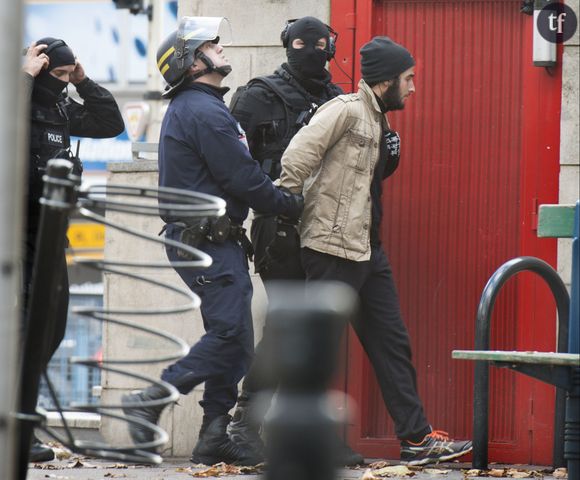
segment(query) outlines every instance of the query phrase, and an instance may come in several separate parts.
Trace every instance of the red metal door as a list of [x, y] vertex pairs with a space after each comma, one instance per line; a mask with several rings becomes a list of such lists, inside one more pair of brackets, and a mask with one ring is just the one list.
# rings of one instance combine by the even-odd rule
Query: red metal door
[[[403, 1], [333, 0], [331, 24], [340, 32], [337, 60], [347, 73], [354, 71], [354, 86], [360, 77], [358, 48], [375, 35], [387, 35], [410, 49], [417, 61], [416, 94], [408, 101], [406, 109], [389, 117], [402, 139], [402, 159], [398, 172], [385, 183], [382, 238], [397, 279], [402, 308], [411, 336], [420, 392], [428, 417], [435, 428], [447, 430], [456, 438], [470, 438], [472, 429], [473, 364], [451, 360], [452, 349], [473, 349], [475, 316], [480, 295], [488, 278], [502, 263], [518, 255], [536, 255], [555, 265], [555, 241], [537, 240], [534, 227], [537, 204], [557, 202], [561, 76], [558, 68], [550, 72], [532, 65], [532, 18], [520, 13], [520, 0], [407, 0]], [[554, 389], [511, 372], [492, 369], [490, 421], [490, 461], [551, 463]], [[492, 349], [553, 350], [555, 343], [555, 311], [548, 289], [529, 273], [509, 282], [498, 298], [492, 323]], [[357, 405], [357, 414], [347, 433], [351, 445], [370, 457], [398, 458], [399, 446], [372, 371], [356, 337], [349, 333], [347, 389]], [[346, 77], [336, 69], [333, 74], [343, 82]]]

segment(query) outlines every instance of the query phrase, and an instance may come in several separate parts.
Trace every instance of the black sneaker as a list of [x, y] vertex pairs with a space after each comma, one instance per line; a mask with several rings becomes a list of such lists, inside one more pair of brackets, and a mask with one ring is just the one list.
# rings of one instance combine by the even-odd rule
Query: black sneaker
[[45, 445], [34, 435], [32, 442], [29, 454], [29, 462], [41, 462], [50, 461], [54, 460], [55, 456], [54, 451], [49, 447]]
[[472, 441], [455, 441], [449, 438], [447, 432], [435, 430], [429, 434], [419, 443], [415, 443], [408, 441], [401, 441], [401, 460], [408, 465], [422, 465], [455, 459], [466, 454], [472, 450]]

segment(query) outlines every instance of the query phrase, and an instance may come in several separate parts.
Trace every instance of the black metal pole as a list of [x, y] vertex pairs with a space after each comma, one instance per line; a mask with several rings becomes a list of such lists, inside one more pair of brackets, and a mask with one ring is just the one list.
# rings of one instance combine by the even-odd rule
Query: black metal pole
[[27, 307], [26, 325], [20, 377], [20, 401], [19, 418], [21, 422], [18, 461], [18, 479], [25, 480], [27, 473], [29, 452], [33, 431], [36, 421], [36, 408], [40, 377], [48, 361], [50, 344], [47, 339], [52, 337], [52, 332], [56, 324], [56, 297], [58, 293], [63, 253], [66, 246], [66, 234], [70, 210], [75, 206], [77, 177], [69, 177], [72, 167], [71, 161], [59, 160], [49, 160], [44, 180], [45, 184], [41, 201], [41, 214], [36, 245], [36, 251], [29, 299]]
[[328, 404], [327, 389], [336, 367], [341, 334], [356, 305], [356, 293], [346, 285], [337, 283], [310, 282], [305, 286], [302, 282], [293, 284], [288, 282], [276, 287], [269, 287], [269, 311], [267, 321], [271, 336], [268, 345], [268, 356], [279, 379], [278, 397], [269, 414], [266, 425], [268, 468], [266, 474], [266, 480], [335, 480], [338, 421]]
[[576, 367], [571, 371], [572, 383], [572, 388], [567, 397], [566, 402], [566, 414], [564, 450], [564, 456], [567, 462], [568, 476], [569, 480], [580, 479], [580, 368]]
[[[508, 279], [522, 271], [532, 271], [544, 279], [550, 288], [555, 299], [558, 313], [558, 352], [566, 352], [568, 344], [569, 295], [564, 283], [557, 272], [547, 263], [535, 257], [517, 257], [503, 264], [490, 278], [483, 291], [479, 305], [476, 319], [475, 350], [489, 350], [491, 323], [491, 316], [497, 295]], [[473, 468], [487, 469], [488, 459], [489, 379], [489, 363], [484, 361], [475, 361], [474, 393], [473, 450]], [[563, 444], [564, 438], [565, 392], [557, 388], [555, 419], [554, 448], [553, 458], [555, 466], [564, 466]]]

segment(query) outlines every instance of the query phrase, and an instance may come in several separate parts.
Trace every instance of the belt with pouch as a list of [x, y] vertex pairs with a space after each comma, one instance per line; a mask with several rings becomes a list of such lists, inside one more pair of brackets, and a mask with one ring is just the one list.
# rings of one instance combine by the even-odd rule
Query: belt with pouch
[[[175, 225], [181, 229], [178, 239], [182, 243], [196, 248], [205, 240], [218, 244], [222, 244], [229, 239], [239, 242], [243, 248], [248, 258], [253, 259], [253, 249], [249, 240], [246, 235], [246, 229], [239, 224], [233, 223], [227, 214], [222, 216], [215, 218], [204, 217], [200, 219], [194, 219], [181, 222], [173, 222], [165, 225], [159, 234], [161, 234], [166, 230], [169, 225]], [[177, 250], [178, 256], [191, 256], [186, 252], [179, 249]]]

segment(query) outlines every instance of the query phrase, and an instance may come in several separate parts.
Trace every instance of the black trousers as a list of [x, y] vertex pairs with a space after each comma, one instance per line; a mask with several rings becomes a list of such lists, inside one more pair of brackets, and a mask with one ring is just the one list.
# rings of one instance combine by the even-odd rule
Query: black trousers
[[[46, 356], [43, 358], [38, 358], [37, 352], [33, 352], [35, 356], [42, 364], [43, 369], [46, 369], [52, 356], [58, 348], [65, 335], [68, 314], [69, 296], [69, 289], [68, 274], [65, 250], [59, 253], [59, 265], [58, 272], [55, 272], [55, 276], [58, 280], [58, 293], [53, 306], [56, 312], [56, 327], [44, 340], [47, 347]], [[36, 248], [37, 231], [34, 229], [30, 229], [26, 232], [25, 241], [24, 274], [23, 285], [21, 332], [21, 337], [23, 340], [28, 329], [27, 320], [28, 308], [28, 304], [33, 278], [33, 271]], [[34, 335], [34, 329], [30, 332]]]
[[[210, 267], [203, 269], [174, 267], [181, 278], [193, 292], [201, 298], [201, 314], [205, 333], [190, 349], [187, 355], [166, 368], [161, 375], [161, 379], [173, 385], [183, 394], [188, 394], [197, 385], [205, 383], [203, 398], [199, 403], [207, 416], [213, 417], [227, 413], [236, 403], [238, 391], [238, 383], [246, 373], [253, 357], [254, 337], [251, 310], [251, 302], [253, 291], [248, 269], [247, 257], [241, 244], [229, 238], [222, 245], [205, 241], [198, 248], [211, 256], [213, 261]], [[179, 262], [181, 259], [174, 248], [170, 246], [165, 249], [170, 262]], [[174, 240], [178, 239], [180, 230], [169, 225], [166, 233], [167, 237]]]
[[357, 262], [322, 253], [306, 248], [302, 249], [302, 264], [306, 272], [307, 280], [329, 280], [345, 282], [359, 293], [360, 305], [359, 315], [352, 321], [352, 325], [374, 369], [386, 407], [395, 424], [396, 433], [399, 439], [415, 438], [419, 435], [430, 432], [429, 424], [425, 416], [422, 403], [417, 392], [416, 373], [411, 360], [412, 356], [408, 333], [401, 315], [399, 300], [390, 265], [381, 246], [372, 247], [370, 261]]
[[[265, 215], [254, 218], [251, 229], [251, 240], [254, 248], [256, 269], [263, 282], [268, 296], [268, 281], [283, 280], [293, 280], [304, 281], [306, 276], [301, 264], [300, 253], [290, 254], [282, 259], [275, 259], [270, 257], [266, 250], [275, 237], [276, 229], [276, 216]], [[241, 396], [248, 398], [257, 393], [272, 392], [277, 389], [278, 381], [271, 369], [271, 363], [268, 359], [268, 326], [265, 325], [262, 338], [256, 347], [254, 359], [243, 381]]]

